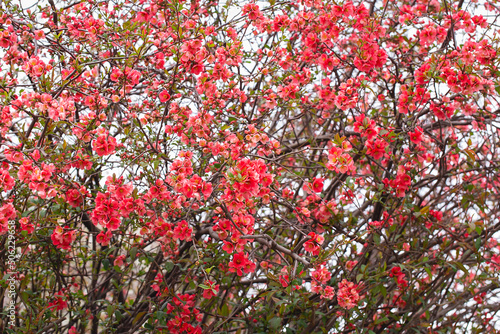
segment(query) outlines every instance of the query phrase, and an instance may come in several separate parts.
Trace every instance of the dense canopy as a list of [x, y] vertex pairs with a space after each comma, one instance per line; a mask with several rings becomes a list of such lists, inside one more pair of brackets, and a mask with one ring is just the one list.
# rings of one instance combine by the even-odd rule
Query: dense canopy
[[[370, 2], [334, 0], [246, 1], [191, 0], [42, 1], [33, 3], [5, 0], [0, 3], [0, 215], [1, 262], [0, 293], [3, 303], [1, 332], [26, 333], [494, 333], [498, 327], [500, 259], [499, 115], [498, 22], [500, 7], [496, 0], [374, 0]], [[15, 307], [15, 317], [8, 317], [11, 300]]]

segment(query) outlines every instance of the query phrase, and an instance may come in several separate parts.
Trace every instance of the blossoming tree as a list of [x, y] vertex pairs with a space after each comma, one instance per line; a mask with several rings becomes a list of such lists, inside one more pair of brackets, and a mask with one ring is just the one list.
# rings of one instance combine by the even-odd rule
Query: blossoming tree
[[[478, 0], [374, 0], [370, 2], [332, 0], [248, 1], [186, 0], [46, 1], [27, 3], [7, 0], [0, 4], [0, 202], [2, 333], [17, 333], [466, 333], [494, 332], [499, 313], [500, 233], [499, 208], [499, 92], [497, 1]], [[8, 271], [6, 247], [9, 224], [14, 224], [18, 268]], [[15, 321], [8, 322], [8, 279], [16, 279]]]

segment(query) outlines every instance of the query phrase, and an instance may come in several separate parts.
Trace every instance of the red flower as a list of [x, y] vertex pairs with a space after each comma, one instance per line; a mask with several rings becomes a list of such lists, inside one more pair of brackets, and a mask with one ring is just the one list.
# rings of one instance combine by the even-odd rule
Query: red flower
[[77, 207], [79, 207], [82, 203], [83, 201], [82, 196], [78, 190], [74, 189], [71, 189], [66, 192], [66, 199], [67, 203], [76, 208]]
[[247, 14], [249, 19], [253, 21], [254, 20], [256, 20], [262, 16], [262, 14], [258, 5], [256, 4], [246, 4], [243, 9], [243, 13]]
[[388, 275], [391, 277], [395, 277], [396, 279], [397, 284], [401, 287], [405, 287], [408, 286], [408, 282], [403, 278], [405, 278], [405, 274], [402, 272], [400, 267], [398, 266], [391, 268], [391, 273]]
[[327, 284], [329, 280], [330, 282], [331, 277], [331, 273], [325, 268], [322, 265], [321, 267], [312, 272], [311, 275], [315, 282], [316, 282], [319, 284]]
[[64, 309], [67, 308], [68, 305], [65, 299], [65, 296], [63, 292], [62, 291], [58, 291], [60, 292], [55, 293], [54, 297], [55, 299], [54, 301], [49, 303], [49, 308], [55, 306], [55, 308], [59, 311]]
[[323, 190], [323, 184], [324, 178], [314, 178], [314, 180], [312, 184], [312, 188], [314, 192], [319, 193]]
[[167, 102], [170, 98], [171, 97], [169, 93], [165, 90], [163, 91], [159, 94], [160, 101], [163, 102], [161, 103]]
[[422, 140], [422, 136], [423, 130], [421, 127], [416, 127], [415, 131], [409, 133], [410, 137], [410, 140], [414, 143], [418, 145]]
[[31, 223], [30, 223], [28, 218], [26, 217], [24, 217], [19, 220], [21, 227], [21, 228], [23, 231], [27, 231], [30, 234], [34, 232], [34, 225]]
[[234, 272], [236, 271], [237, 272], [238, 276], [242, 276], [242, 269], [246, 261], [247, 260], [245, 255], [242, 253], [236, 253], [233, 257], [233, 262], [232, 260], [229, 264], [229, 271]]
[[304, 248], [306, 252], [310, 252], [311, 254], [315, 256], [319, 255], [320, 250], [320, 246], [323, 242], [324, 241], [324, 237], [313, 232], [310, 232], [309, 235], [311, 239], [304, 243]]
[[366, 143], [367, 150], [367, 154], [372, 156], [375, 159], [379, 159], [383, 157], [386, 152], [386, 147], [389, 145], [385, 141], [381, 139], [378, 139], [374, 141], [369, 139]]
[[180, 240], [191, 241], [192, 239], [192, 234], [193, 230], [189, 227], [188, 221], [182, 220], [174, 229], [173, 231], [174, 233], [173, 237]]
[[94, 151], [100, 156], [109, 155], [113, 153], [114, 153], [116, 146], [116, 140], [114, 137], [103, 134], [104, 135], [101, 135], [95, 140], [92, 143]]
[[228, 265], [229, 267], [229, 271], [232, 272], [236, 272], [238, 276], [242, 276], [244, 271], [245, 273], [249, 273], [254, 271], [256, 266], [253, 262], [248, 260], [248, 255], [245, 254], [241, 252], [239, 253], [234, 254], [233, 259]]
[[111, 230], [106, 232], [102, 231], [96, 236], [96, 240], [100, 245], [105, 246], [109, 245], [109, 242], [112, 236]]

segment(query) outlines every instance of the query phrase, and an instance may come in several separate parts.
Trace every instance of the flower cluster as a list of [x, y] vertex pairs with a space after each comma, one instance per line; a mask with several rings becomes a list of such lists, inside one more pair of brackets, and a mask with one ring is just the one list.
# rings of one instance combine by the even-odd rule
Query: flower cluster
[[333, 287], [327, 285], [331, 278], [331, 273], [322, 265], [311, 272], [312, 281], [311, 282], [311, 291], [322, 295], [322, 298], [332, 299], [335, 294]]
[[354, 129], [355, 132], [360, 133], [362, 137], [366, 137], [369, 141], [370, 140], [376, 137], [379, 132], [379, 128], [376, 126], [376, 122], [366, 117], [365, 114], [359, 114], [361, 115], [355, 117], [355, 121], [353, 125]]
[[[241, 201], [245, 199], [250, 199], [251, 197], [258, 196], [260, 192], [271, 184], [273, 180], [272, 174], [267, 173], [267, 167], [263, 160], [259, 159], [258, 160], [242, 159], [238, 161], [236, 166], [228, 170], [226, 174], [228, 179], [232, 184], [234, 191], [234, 196], [237, 200]], [[230, 195], [229, 190], [225, 195]]]
[[52, 69], [52, 65], [48, 65], [43, 62], [38, 56], [33, 56], [26, 62], [22, 68], [27, 74], [33, 77], [40, 77]]
[[54, 230], [51, 236], [51, 239], [55, 247], [63, 249], [66, 250], [70, 250], [73, 242], [76, 238], [76, 231], [74, 230], [70, 230], [66, 227], [64, 228], [60, 226], [57, 226]]
[[218, 292], [219, 292], [220, 286], [219, 284], [215, 284], [215, 282], [211, 280], [207, 280], [203, 286], [199, 285], [204, 289], [203, 292], [203, 298], [207, 299], [211, 299], [213, 297], [217, 296]]
[[6, 191], [11, 190], [14, 186], [15, 182], [13, 178], [11, 176], [9, 172], [9, 166], [10, 165], [5, 162], [3, 162], [0, 171], [0, 188], [2, 191]]
[[359, 294], [359, 285], [348, 281], [344, 279], [338, 284], [337, 299], [340, 306], [346, 309], [350, 309], [356, 306], [361, 298]]
[[16, 218], [17, 214], [15, 209], [13, 205], [10, 203], [4, 203], [0, 208], [0, 235], [2, 235], [6, 233], [8, 229], [8, 224], [9, 220]]
[[94, 150], [99, 156], [103, 156], [113, 154], [115, 151], [117, 144], [116, 140], [114, 137], [110, 136], [108, 132], [101, 128], [102, 130], [99, 134], [97, 138], [92, 142], [92, 146]]
[[[55, 172], [55, 165], [42, 163], [41, 168], [33, 164], [33, 160], [24, 160], [22, 164], [19, 168], [18, 175], [19, 180], [24, 182], [28, 184], [30, 189], [37, 195], [42, 198], [50, 198], [55, 196], [57, 192], [54, 188], [50, 186], [47, 182], [51, 181], [52, 176]], [[36, 154], [34, 159], [36, 160]]]
[[383, 49], [379, 48], [378, 44], [374, 42], [370, 41], [364, 41], [359, 49], [358, 54], [354, 60], [354, 65], [360, 70], [365, 72], [369, 72], [374, 69], [379, 68], [383, 66], [387, 59], [387, 53]]
[[92, 213], [92, 219], [95, 224], [99, 224], [105, 227], [111, 231], [117, 230], [119, 228], [121, 221], [121, 217], [128, 217], [131, 212], [137, 209], [136, 201], [131, 197], [133, 187], [131, 183], [123, 184], [123, 178], [108, 177], [106, 183], [108, 187], [108, 191], [104, 193], [99, 192], [96, 197], [95, 202], [95, 207]]
[[201, 321], [203, 314], [195, 307], [196, 301], [194, 294], [180, 294], [174, 296], [172, 302], [168, 303], [166, 309], [166, 313], [174, 315], [173, 319], [169, 320], [167, 323], [168, 332], [174, 334], [188, 333], [193, 334], [201, 334], [202, 330], [201, 327], [191, 325], [192, 320]]
[[66, 290], [64, 287], [63, 289], [55, 293], [54, 296], [53, 301], [52, 301], [48, 304], [49, 308], [53, 308], [58, 311], [66, 309], [68, 306], [66, 294]]
[[395, 278], [397, 283], [400, 288], [404, 288], [404, 287], [408, 286], [408, 282], [409, 281], [405, 280], [405, 274], [404, 274], [399, 266], [396, 266], [392, 268], [390, 273], [389, 276]]
[[326, 165], [327, 169], [333, 170], [338, 173], [343, 173], [350, 174], [354, 173], [355, 169], [354, 162], [352, 158], [348, 153], [352, 148], [350, 144], [344, 140], [340, 146], [334, 145], [329, 149], [328, 156], [328, 162]]
[[320, 250], [322, 245], [324, 241], [324, 237], [313, 232], [310, 232], [308, 236], [310, 237], [310, 239], [304, 243], [304, 248], [306, 252], [310, 252], [311, 254], [315, 256], [319, 255]]
[[228, 264], [230, 273], [231, 272], [236, 272], [238, 276], [242, 276], [244, 272], [248, 274], [249, 273], [254, 272], [256, 267], [255, 263], [254, 263], [248, 259], [248, 255], [241, 252], [233, 255], [233, 260]]
[[379, 159], [385, 156], [386, 154], [386, 148], [388, 147], [388, 143], [383, 139], [377, 139], [373, 140], [367, 140], [365, 144], [367, 148], [366, 154], [371, 156], [375, 159]]
[[383, 181], [386, 187], [390, 187], [395, 193], [397, 197], [404, 197], [406, 193], [406, 191], [410, 188], [411, 184], [411, 177], [408, 175], [404, 166], [400, 166], [397, 173], [396, 178], [392, 180], [384, 179]]

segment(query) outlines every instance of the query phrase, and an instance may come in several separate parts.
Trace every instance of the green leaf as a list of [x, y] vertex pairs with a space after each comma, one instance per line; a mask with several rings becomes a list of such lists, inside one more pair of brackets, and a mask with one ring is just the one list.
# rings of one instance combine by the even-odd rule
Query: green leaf
[[429, 278], [432, 278], [433, 274], [432, 276], [432, 271], [429, 269], [431, 268], [425, 267], [425, 270], [429, 276]]
[[281, 324], [282, 319], [278, 317], [273, 317], [269, 322], [270, 327], [274, 329], [278, 328]]
[[107, 271], [108, 269], [109, 271], [110, 263], [108, 259], [104, 259], [102, 262], [104, 269], [105, 270]]
[[475, 230], [478, 235], [481, 235], [482, 231], [482, 227], [477, 225], [476, 224]]
[[361, 273], [356, 276], [356, 281], [359, 283], [363, 277], [363, 273], [362, 275]]
[[220, 309], [219, 310], [219, 314], [225, 317], [229, 316], [229, 311], [228, 306], [224, 303]]
[[469, 275], [469, 271], [467, 270], [463, 264], [457, 261], [454, 261], [453, 264], [455, 265], [461, 270], [468, 275]]
[[389, 320], [385, 315], [383, 318], [379, 318], [375, 320], [374, 324], [377, 325], [381, 323], [385, 322]]
[[28, 304], [29, 297], [28, 293], [27, 293], [24, 291], [20, 293], [20, 296], [24, 303], [27, 304]]
[[174, 263], [170, 262], [166, 262], [165, 265], [165, 269], [168, 273], [169, 272], [173, 269], [174, 265]]
[[166, 312], [161, 311], [157, 311], [156, 314], [157, 319], [161, 321], [163, 321], [164, 320], [166, 316]]
[[134, 326], [146, 313], [145, 311], [143, 312], [138, 313], [136, 317], [134, 319], [132, 323]]
[[393, 233], [398, 228], [398, 224], [392, 224], [391, 226], [390, 224], [389, 231], [389, 232]]
[[495, 83], [495, 88], [496, 92], [500, 95], [500, 85], [496, 84]]
[[137, 247], [133, 247], [130, 251], [130, 255], [132, 263], [136, 258], [137, 250]]
[[384, 285], [380, 285], [380, 289], [383, 296], [384, 297], [388, 296], [387, 295], [387, 291]]
[[470, 159], [471, 160], [474, 162], [476, 161], [476, 156], [474, 151], [470, 149], [464, 149], [463, 151]]

